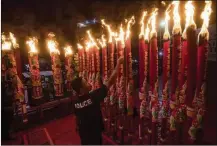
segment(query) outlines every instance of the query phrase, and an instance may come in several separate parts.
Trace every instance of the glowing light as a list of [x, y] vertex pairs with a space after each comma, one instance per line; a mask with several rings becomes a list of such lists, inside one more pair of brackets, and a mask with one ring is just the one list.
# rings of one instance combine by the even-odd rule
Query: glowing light
[[102, 35], [100, 40], [99, 38], [98, 41], [102, 48], [106, 47], [106, 42], [105, 35]]
[[13, 33], [10, 32], [9, 34], [12, 44], [14, 48], [18, 48], [19, 46], [16, 41], [16, 38], [15, 38]]
[[130, 29], [133, 24], [135, 23], [135, 19], [133, 15], [127, 23], [126, 37], [126, 41], [130, 36], [130, 32], [131, 33]]
[[87, 33], [90, 40], [93, 46], [97, 47], [98, 50], [99, 48], [96, 43], [89, 30], [88, 29]]
[[104, 19], [101, 20], [102, 25], [106, 26], [107, 30], [108, 30], [109, 36], [108, 42], [112, 43], [110, 42], [112, 42], [112, 38], [116, 35], [115, 34], [111, 29], [111, 26], [105, 23]]
[[55, 35], [52, 33], [50, 33], [48, 34], [49, 38], [47, 42], [47, 46], [50, 52], [50, 53], [59, 54], [60, 54], [59, 50], [57, 48], [57, 43], [54, 39]]
[[83, 46], [81, 44], [77, 43], [77, 48], [79, 49], [83, 49]]
[[208, 28], [210, 17], [212, 11], [211, 7], [212, 3], [211, 1], [205, 1], [205, 6], [204, 10], [201, 15], [201, 17], [203, 20], [203, 22], [201, 30], [198, 36], [199, 37], [200, 35], [204, 36], [208, 41], [209, 37], [209, 33], [207, 28]]
[[29, 46], [30, 50], [29, 53], [38, 53], [38, 50], [36, 48], [36, 43], [38, 42], [37, 38], [33, 37], [34, 38], [29, 38], [27, 42], [26, 40], [26, 44]]
[[65, 54], [65, 56], [69, 56], [73, 54], [72, 48], [73, 47], [69, 45], [64, 48]]
[[156, 18], [158, 9], [156, 7], [152, 13], [152, 14], [150, 18], [152, 28], [150, 33], [150, 37], [157, 36], [156, 27]]
[[120, 33], [116, 35], [119, 37], [116, 37], [116, 41], [121, 41], [122, 46], [124, 47], [125, 45], [125, 32], [124, 32], [122, 24], [121, 24], [119, 32]]
[[145, 30], [145, 34], [144, 39], [147, 41], [149, 41], [150, 29], [149, 27], [150, 21], [151, 20], [150, 17], [149, 18], [146, 25], [147, 25]]
[[196, 29], [196, 25], [193, 18], [194, 16], [194, 9], [195, 9], [192, 3], [192, 1], [188, 1], [185, 5], [185, 10], [186, 20], [185, 29], [184, 29], [182, 37], [185, 39], [186, 39], [186, 31], [189, 26], [194, 27], [192, 28]]
[[141, 28], [139, 36], [139, 38], [144, 37], [145, 33], [145, 27], [144, 20], [147, 14], [147, 11], [144, 11], [142, 17], [141, 21], [140, 22]]
[[12, 44], [10, 41], [4, 41], [2, 45], [2, 49], [3, 51], [10, 50], [11, 50]]
[[174, 5], [173, 13], [173, 17], [174, 23], [172, 34], [179, 34], [180, 32], [180, 35], [182, 30], [181, 27], [180, 19], [179, 10], [179, 6], [180, 2], [178, 1], [174, 1], [173, 0], [172, 5]]
[[163, 37], [165, 39], [169, 39], [170, 37], [169, 31], [168, 28], [168, 22], [170, 19], [169, 13], [170, 11], [169, 12], [170, 5], [169, 5], [165, 13], [165, 29]]

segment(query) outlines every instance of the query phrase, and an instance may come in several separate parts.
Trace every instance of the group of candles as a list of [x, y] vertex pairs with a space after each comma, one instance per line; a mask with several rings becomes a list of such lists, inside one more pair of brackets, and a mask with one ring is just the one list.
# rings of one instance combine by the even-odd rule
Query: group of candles
[[[185, 3], [186, 26], [182, 34], [179, 12], [179, 1], [173, 1], [167, 8], [165, 14], [165, 31], [163, 37], [163, 75], [162, 79], [163, 89], [162, 99], [163, 99], [162, 107], [163, 129], [165, 129], [167, 116], [169, 111], [169, 104], [172, 111], [170, 118], [170, 131], [176, 130], [176, 124], [181, 118], [186, 110], [187, 116], [195, 119], [189, 131], [192, 138], [196, 137], [191, 130], [201, 124], [197, 117], [202, 117], [204, 112], [204, 96], [206, 72], [207, 52], [207, 48], [209, 36], [208, 27], [209, 21], [209, 17], [211, 13], [211, 1], [205, 1], [205, 8], [201, 16], [203, 20], [202, 28], [197, 39], [196, 34], [196, 25], [194, 21], [194, 7], [191, 0]], [[109, 89], [109, 94], [104, 103], [113, 105], [118, 97], [119, 109], [123, 110], [126, 106], [128, 115], [133, 115], [133, 85], [132, 64], [131, 41], [131, 27], [135, 22], [134, 16], [127, 21], [125, 28], [121, 23], [118, 33], [113, 31], [110, 25], [106, 24], [102, 19], [102, 24], [108, 31], [108, 42], [103, 35], [100, 39], [95, 40], [90, 31], [87, 31], [87, 38], [83, 45], [77, 43], [78, 53], [78, 60], [79, 75], [85, 78], [92, 86], [92, 90], [100, 87], [100, 74], [102, 73], [103, 82], [107, 80], [115, 66], [117, 58], [124, 57], [125, 63], [120, 66], [118, 77], [116, 84]], [[158, 9], [154, 9], [149, 18], [145, 21], [147, 14], [147, 10], [143, 14], [140, 22], [141, 26], [141, 31], [139, 35], [139, 83], [140, 87], [139, 98], [141, 99], [140, 116], [142, 119], [145, 115], [147, 107], [147, 102], [149, 102], [152, 122], [156, 124], [159, 110], [158, 93], [159, 80], [158, 77], [158, 52], [157, 41], [156, 20]], [[54, 82], [55, 96], [59, 97], [63, 96], [63, 82], [61, 66], [59, 55], [60, 54], [54, 34], [51, 33], [48, 35], [47, 46], [50, 52]], [[39, 68], [37, 44], [37, 39], [33, 37], [26, 42], [30, 49], [29, 54], [29, 60], [32, 84], [33, 88], [33, 98], [38, 99], [43, 96]], [[3, 58], [2, 72], [4, 73], [7, 69], [11, 76], [16, 75], [16, 64], [12, 47], [15, 48], [16, 40], [10, 32], [10, 42], [4, 34], [2, 37], [3, 42], [2, 47], [3, 57], [7, 55], [11, 63], [9, 67]], [[71, 83], [74, 76], [73, 63], [76, 59], [75, 54], [73, 54], [71, 46], [65, 46], [65, 67], [67, 71], [67, 91], [72, 91]], [[171, 38], [169, 33], [168, 25], [170, 18], [170, 12], [173, 5], [173, 11], [174, 25]], [[23, 95], [21, 90], [22, 84], [18, 77], [16, 96]], [[171, 95], [169, 92], [169, 83], [171, 79]], [[196, 107], [199, 111], [199, 115], [195, 116]], [[172, 48], [170, 51], [170, 37], [172, 40]], [[102, 61], [100, 58], [100, 51], [102, 51]], [[102, 66], [102, 71], [100, 72], [100, 66]], [[170, 80], [170, 69], [172, 72]], [[170, 104], [167, 102], [170, 97]], [[115, 48], [117, 53], [115, 55]]]

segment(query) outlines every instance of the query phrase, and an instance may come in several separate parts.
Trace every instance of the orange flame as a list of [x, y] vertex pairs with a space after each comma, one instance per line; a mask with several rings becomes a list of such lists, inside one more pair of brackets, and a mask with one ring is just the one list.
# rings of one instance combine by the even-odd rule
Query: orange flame
[[97, 44], [91, 34], [89, 30], [87, 32], [89, 38], [92, 45], [93, 46], [97, 47], [98, 50], [99, 48], [97, 45]]
[[102, 35], [100, 40], [99, 38], [98, 41], [102, 48], [104, 48], [106, 46], [106, 42], [105, 35]]
[[209, 33], [207, 28], [208, 28], [210, 17], [212, 11], [211, 7], [212, 3], [211, 1], [205, 1], [205, 7], [203, 13], [202, 11], [201, 17], [203, 20], [203, 22], [201, 30], [198, 36], [203, 35], [201, 36], [205, 36], [208, 41], [209, 37]]
[[151, 21], [150, 16], [147, 22], [147, 26], [146, 26], [144, 39], [147, 41], [149, 41], [150, 30], [149, 26], [150, 22], [150, 19]]
[[55, 35], [52, 33], [50, 33], [48, 34], [49, 38], [47, 42], [47, 46], [50, 52], [51, 53], [60, 54], [59, 50], [57, 48], [57, 43], [54, 39]]
[[125, 35], [125, 32], [124, 32], [122, 24], [121, 24], [120, 28], [119, 33], [116, 38], [116, 41], [121, 41], [122, 46], [124, 47], [125, 45], [125, 37], [124, 39]]
[[83, 46], [81, 44], [77, 43], [77, 48], [79, 49], [83, 49]]
[[115, 33], [111, 30], [111, 26], [105, 23], [104, 19], [101, 20], [102, 25], [106, 26], [109, 34], [109, 37], [108, 42], [110, 42], [111, 43], [113, 38], [115, 35]]
[[2, 37], [2, 50], [4, 51], [11, 50], [12, 45], [11, 41], [8, 41], [8, 39], [3, 33], [1, 39]]
[[130, 36], [130, 32], [131, 33], [130, 29], [131, 27], [135, 22], [135, 17], [133, 15], [127, 23], [126, 37], [126, 41]]
[[38, 41], [37, 38], [33, 37], [31, 39], [30, 37], [28, 41], [26, 41], [26, 43], [29, 47], [30, 49], [29, 53], [38, 53], [38, 50], [36, 49], [36, 45]]
[[64, 48], [65, 54], [65, 56], [69, 56], [73, 54], [72, 47], [73, 46], [68, 45]]
[[196, 29], [196, 25], [193, 18], [194, 16], [194, 9], [195, 9], [192, 3], [192, 1], [188, 1], [185, 5], [185, 10], [186, 20], [185, 29], [184, 29], [182, 37], [185, 39], [186, 39], [186, 31], [189, 26], [194, 27], [192, 28]]
[[20, 46], [17, 44], [16, 37], [15, 39], [14, 34], [10, 32], [9, 34], [12, 44], [14, 48], [18, 48]]
[[164, 40], [166, 40], [170, 38], [170, 36], [168, 28], [168, 22], [170, 19], [169, 12], [171, 11], [169, 9], [171, 5], [170, 4], [166, 10], [165, 15], [165, 29], [163, 37]]
[[179, 10], [179, 6], [180, 2], [178, 1], [174, 1], [173, 0], [172, 5], [174, 5], [173, 14], [174, 26], [173, 27], [172, 34], [179, 34], [180, 32], [180, 35], [182, 30], [181, 27], [180, 19]]
[[156, 18], [158, 9], [156, 7], [152, 13], [151, 17], [150, 18], [152, 28], [150, 34], [151, 39], [153, 36], [157, 36], [156, 27]]
[[140, 20], [141, 30], [139, 36], [139, 38], [144, 37], [145, 33], [145, 27], [144, 20], [147, 14], [147, 11], [144, 11], [142, 17], [141, 22]]

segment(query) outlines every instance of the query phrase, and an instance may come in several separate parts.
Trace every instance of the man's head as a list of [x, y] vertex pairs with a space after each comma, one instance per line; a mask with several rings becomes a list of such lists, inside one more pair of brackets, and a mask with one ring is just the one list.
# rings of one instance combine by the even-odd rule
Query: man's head
[[72, 82], [72, 87], [74, 91], [78, 94], [85, 94], [89, 92], [90, 90], [91, 92], [91, 86], [84, 78], [80, 77], [76, 77]]

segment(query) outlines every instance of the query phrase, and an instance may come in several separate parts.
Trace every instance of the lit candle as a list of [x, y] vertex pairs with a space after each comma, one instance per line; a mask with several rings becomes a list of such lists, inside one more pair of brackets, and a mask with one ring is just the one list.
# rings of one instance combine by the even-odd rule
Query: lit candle
[[30, 70], [32, 83], [32, 98], [36, 100], [41, 98], [43, 96], [42, 89], [40, 73], [39, 67], [38, 54], [38, 49], [37, 51], [36, 46], [38, 41], [37, 39], [33, 37], [34, 38], [29, 38], [29, 40], [25, 43], [28, 45], [30, 49], [28, 57], [29, 59]]
[[25, 123], [28, 121], [27, 116], [26, 106], [24, 96], [24, 88], [22, 82], [19, 77], [18, 75], [16, 61], [14, 53], [14, 50], [11, 48], [17, 48], [18, 44], [17, 45], [16, 40], [13, 34], [11, 33], [10, 32], [10, 37], [8, 38], [4, 35], [2, 35], [2, 57], [4, 60], [3, 62], [5, 63], [6, 71], [6, 77], [8, 74], [8, 76], [11, 80], [12, 85], [15, 87], [13, 92], [15, 100], [21, 103], [22, 109], [23, 122]]
[[73, 67], [73, 53], [72, 48], [71, 46], [67, 46], [64, 48], [65, 52], [65, 67], [67, 72], [66, 73], [67, 86], [65, 87], [67, 87], [67, 91], [70, 92], [73, 90], [71, 85], [72, 83], [73, 78], [74, 74]]
[[47, 42], [47, 46], [50, 51], [51, 60], [52, 66], [53, 75], [54, 83], [55, 96], [58, 97], [62, 97], [63, 95], [63, 81], [61, 67], [61, 62], [59, 56], [60, 53], [58, 49], [57, 48], [57, 43], [54, 39], [55, 35], [53, 33], [49, 33], [48, 36], [49, 38]]
[[131, 44], [131, 40], [130, 33], [131, 35], [130, 28], [135, 22], [134, 16], [132, 16], [130, 20], [127, 22], [127, 26], [125, 42], [126, 62], [126, 71], [127, 91], [126, 90], [127, 94], [127, 109], [128, 115], [132, 115], [133, 113], [133, 94], [132, 96], [133, 92], [133, 88], [134, 82], [133, 82], [132, 65], [132, 59]]

